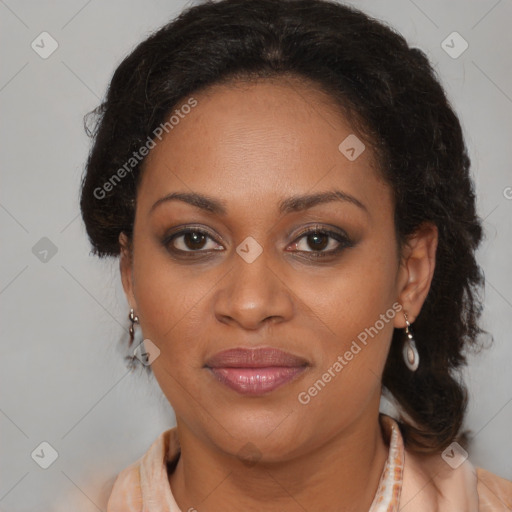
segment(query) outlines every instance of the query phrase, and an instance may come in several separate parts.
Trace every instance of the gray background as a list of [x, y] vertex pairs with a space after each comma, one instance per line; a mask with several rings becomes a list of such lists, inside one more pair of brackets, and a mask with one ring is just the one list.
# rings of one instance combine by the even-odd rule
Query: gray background
[[[90, 143], [82, 128], [82, 116], [98, 104], [119, 61], [141, 40], [188, 5], [180, 1], [95, 0], [47, 1], [0, 0], [1, 29], [0, 33], [1, 63], [0, 81], [2, 185], [0, 195], [0, 222], [3, 240], [0, 285], [2, 340], [0, 419], [1, 437], [0, 510], [5, 512], [51, 510], [104, 511], [108, 493], [116, 474], [144, 453], [159, 433], [174, 425], [174, 414], [155, 381], [140, 370], [130, 373], [123, 360], [128, 333], [127, 306], [118, 275], [118, 262], [92, 258], [78, 210], [78, 186]], [[466, 424], [477, 436], [470, 454], [473, 463], [512, 480], [512, 381], [510, 369], [512, 317], [511, 224], [512, 204], [512, 139], [511, 0], [434, 1], [418, 0], [365, 0], [353, 4], [396, 27], [409, 41], [423, 49], [434, 63], [464, 126], [473, 163], [480, 215], [483, 219], [487, 237], [478, 255], [486, 275], [484, 326], [495, 336], [492, 348], [471, 359], [467, 377], [472, 397]], [[44, 60], [30, 46], [43, 30], [49, 32], [60, 46], [51, 56]], [[456, 59], [447, 54], [440, 44], [455, 30], [470, 44], [467, 50]], [[58, 452], [58, 459], [45, 471], [30, 455], [45, 440]]]

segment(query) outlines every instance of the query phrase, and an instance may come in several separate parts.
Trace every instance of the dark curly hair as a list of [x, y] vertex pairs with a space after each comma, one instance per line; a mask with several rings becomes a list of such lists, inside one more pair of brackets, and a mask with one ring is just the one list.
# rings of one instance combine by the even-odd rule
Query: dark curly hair
[[405, 413], [399, 423], [409, 450], [431, 452], [442, 449], [459, 436], [467, 403], [467, 392], [458, 371], [466, 362], [467, 348], [476, 347], [481, 330], [478, 323], [482, 308], [479, 293], [483, 285], [483, 274], [474, 257], [482, 236], [482, 228], [476, 210], [470, 163], [459, 120], [451, 107], [431, 65], [422, 50], [410, 48], [402, 36], [389, 27], [359, 11], [330, 0], [226, 0], [193, 5], [138, 45], [115, 70], [104, 102], [90, 114], [97, 123], [87, 132], [95, 140], [88, 158], [81, 189], [81, 212], [94, 253], [100, 257], [120, 255], [119, 234], [124, 231], [131, 240], [136, 204], [136, 194], [144, 159], [112, 187], [102, 187], [146, 141], [154, 139], [154, 131], [186, 97], [211, 85], [237, 80], [292, 76], [315, 84], [338, 104], [376, 154], [381, 174], [393, 189], [395, 204], [395, 227], [400, 247], [425, 221], [437, 225], [439, 236], [434, 276], [428, 296], [413, 328], [422, 364], [414, 374], [406, 368], [401, 353], [403, 330], [395, 330], [382, 381]]

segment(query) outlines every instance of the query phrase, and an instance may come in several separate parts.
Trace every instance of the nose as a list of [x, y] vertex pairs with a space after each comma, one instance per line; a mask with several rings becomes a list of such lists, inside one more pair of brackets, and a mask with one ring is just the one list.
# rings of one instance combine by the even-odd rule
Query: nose
[[233, 254], [233, 262], [230, 272], [220, 281], [221, 285], [214, 296], [214, 309], [217, 320], [226, 324], [236, 324], [247, 330], [257, 330], [269, 323], [279, 323], [290, 319], [294, 311], [293, 294], [287, 285], [285, 276], [278, 270], [279, 266], [271, 262], [267, 251], [263, 250], [256, 260], [249, 262], [245, 260], [236, 253]]

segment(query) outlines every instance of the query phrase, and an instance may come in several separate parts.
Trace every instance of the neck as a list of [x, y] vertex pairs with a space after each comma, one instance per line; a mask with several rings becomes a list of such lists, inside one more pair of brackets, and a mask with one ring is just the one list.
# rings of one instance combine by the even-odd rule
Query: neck
[[266, 463], [261, 461], [250, 467], [243, 465], [231, 455], [221, 452], [213, 445], [200, 439], [178, 420], [178, 429], [181, 448], [181, 454], [177, 466], [168, 479], [174, 496], [181, 510], [185, 511], [197, 509], [202, 512], [252, 510], [278, 510], [283, 512], [303, 510], [334, 510], [343, 512], [368, 510], [374, 497], [387, 456], [388, 450], [383, 438], [378, 418], [378, 406], [376, 412], [364, 414], [348, 427], [328, 438], [325, 443], [298, 457], [281, 462]]

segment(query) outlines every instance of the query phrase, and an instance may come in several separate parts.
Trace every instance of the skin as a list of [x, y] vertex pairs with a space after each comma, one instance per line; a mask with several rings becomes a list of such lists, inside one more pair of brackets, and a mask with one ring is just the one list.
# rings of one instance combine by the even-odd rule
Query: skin
[[[425, 224], [399, 252], [393, 221], [394, 204], [391, 188], [381, 179], [370, 146], [354, 161], [349, 161], [337, 147], [354, 130], [325, 93], [309, 84], [292, 78], [216, 85], [193, 95], [199, 104], [157, 144], [146, 159], [138, 194], [132, 244], [121, 234], [121, 275], [127, 299], [138, 315], [143, 335], [162, 351], [152, 365], [153, 373], [175, 412], [182, 455], [169, 481], [180, 510], [218, 511], [251, 510], [286, 511], [320, 510], [367, 511], [373, 499], [388, 452], [378, 423], [382, 373], [394, 328], [405, 327], [404, 315], [398, 312], [307, 406], [298, 402], [298, 394], [313, 385], [361, 333], [398, 301], [413, 324], [426, 298], [434, 271], [437, 229]], [[244, 396], [218, 382], [204, 366], [206, 359], [221, 350], [237, 347], [273, 346], [305, 358], [310, 366], [295, 380], [263, 396]], [[279, 202], [291, 196], [314, 193], [338, 189], [362, 202], [364, 209], [349, 201], [329, 201], [301, 211], [279, 214]], [[321, 250], [299, 230], [317, 225], [321, 229], [344, 230], [353, 243], [334, 255], [314, 260], [313, 252], [325, 252], [344, 245], [325, 235]], [[172, 192], [199, 193], [224, 202], [226, 215], [214, 214], [180, 200], [164, 201], [150, 211], [157, 200]], [[164, 237], [187, 223], [208, 231], [212, 236], [197, 244], [180, 235], [165, 247]], [[250, 235], [264, 250], [256, 260], [248, 264], [235, 250]], [[238, 452], [250, 441], [260, 454], [257, 464], [248, 464]], [[172, 248], [192, 251], [181, 257], [171, 252]]]

